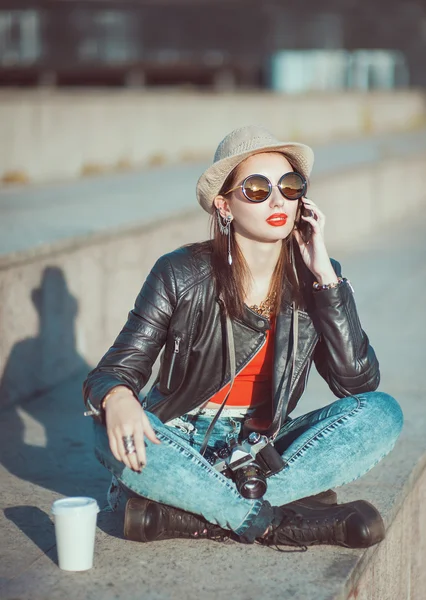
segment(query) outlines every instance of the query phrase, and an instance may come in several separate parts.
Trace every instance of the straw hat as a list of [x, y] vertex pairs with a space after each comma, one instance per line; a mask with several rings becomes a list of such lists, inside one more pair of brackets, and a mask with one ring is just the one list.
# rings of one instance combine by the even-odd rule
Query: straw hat
[[218, 194], [226, 178], [237, 165], [251, 155], [263, 152], [272, 151], [281, 152], [292, 161], [296, 168], [307, 180], [311, 172], [314, 160], [313, 150], [308, 146], [300, 143], [292, 142], [282, 142], [278, 140], [267, 130], [260, 126], [251, 125], [239, 128], [228, 134], [220, 143], [216, 151], [213, 164], [202, 174], [197, 183], [196, 192], [198, 201], [204, 210], [211, 214], [213, 207], [213, 201]]

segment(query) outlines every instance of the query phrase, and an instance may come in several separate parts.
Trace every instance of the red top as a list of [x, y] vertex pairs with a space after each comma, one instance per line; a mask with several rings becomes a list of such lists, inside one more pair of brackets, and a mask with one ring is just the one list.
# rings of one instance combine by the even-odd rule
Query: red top
[[[275, 319], [271, 319], [271, 327], [266, 333], [266, 341], [262, 347], [251, 360], [235, 378], [233, 386], [229, 397], [224, 408], [235, 408], [240, 406], [253, 408], [259, 405], [259, 409], [253, 414], [253, 418], [272, 421], [272, 381], [274, 350]], [[220, 405], [223, 401], [229, 389], [229, 384], [213, 396], [209, 401]]]

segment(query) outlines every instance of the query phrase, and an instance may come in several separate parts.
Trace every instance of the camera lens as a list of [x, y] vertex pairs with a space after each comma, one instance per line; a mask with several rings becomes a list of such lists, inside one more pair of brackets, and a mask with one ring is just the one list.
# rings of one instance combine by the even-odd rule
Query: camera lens
[[235, 481], [238, 492], [244, 497], [248, 499], [256, 499], [261, 497], [265, 494], [267, 487], [266, 480], [260, 468], [254, 463], [250, 463], [250, 464], [240, 468], [235, 473]]

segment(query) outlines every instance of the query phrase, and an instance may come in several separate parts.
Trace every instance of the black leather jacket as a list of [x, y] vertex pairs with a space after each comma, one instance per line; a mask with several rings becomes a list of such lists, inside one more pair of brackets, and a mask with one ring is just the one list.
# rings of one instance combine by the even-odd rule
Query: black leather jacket
[[[164, 345], [159, 375], [143, 402], [143, 407], [166, 422], [203, 404], [231, 380], [227, 353], [225, 320], [220, 302], [215, 293], [208, 253], [199, 252], [200, 244], [193, 244], [164, 255], [157, 261], [146, 280], [125, 325], [112, 346], [84, 382], [84, 397], [86, 405], [98, 419], [104, 422], [104, 414], [98, 409], [104, 396], [116, 385], [126, 385], [137, 396], [150, 377], [153, 364]], [[339, 397], [375, 390], [380, 380], [378, 360], [359, 321], [351, 286], [346, 280], [336, 288], [312, 292], [313, 277], [306, 267], [298, 271], [305, 304], [298, 312], [298, 337], [295, 367], [290, 385], [292, 345], [292, 305], [285, 293], [276, 322], [272, 395], [274, 419], [266, 435], [274, 437], [286, 417], [296, 406], [305, 388], [312, 360], [334, 394]], [[264, 344], [269, 321], [246, 307], [243, 318], [232, 322], [235, 344], [236, 369], [237, 375]], [[341, 275], [340, 263], [331, 260], [337, 275]]]

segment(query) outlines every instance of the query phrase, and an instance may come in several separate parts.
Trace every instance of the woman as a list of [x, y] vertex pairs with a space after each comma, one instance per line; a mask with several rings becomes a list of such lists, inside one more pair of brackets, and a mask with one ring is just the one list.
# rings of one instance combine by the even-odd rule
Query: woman
[[[125, 537], [146, 541], [174, 537], [233, 537], [244, 542], [303, 546], [322, 543], [365, 548], [382, 540], [385, 534], [380, 512], [364, 500], [338, 505], [333, 487], [344, 485], [366, 473], [394, 447], [404, 420], [398, 403], [388, 395], [377, 391], [380, 367], [357, 315], [351, 285], [341, 274], [340, 264], [329, 258], [324, 239], [325, 217], [316, 204], [305, 196], [314, 152], [306, 145], [280, 142], [260, 126], [247, 126], [231, 132], [218, 147], [213, 164], [202, 174], [197, 185], [197, 201], [213, 217], [213, 240], [184, 247], [161, 257], [152, 269], [117, 340], [83, 384], [87, 412], [95, 417], [96, 456], [110, 470], [126, 496]], [[305, 389], [312, 361], [337, 398], [329, 405], [293, 419], [289, 417]], [[164, 345], [159, 376], [141, 404], [137, 396], [150, 377], [151, 367]], [[264, 446], [272, 463], [261, 463]]]

